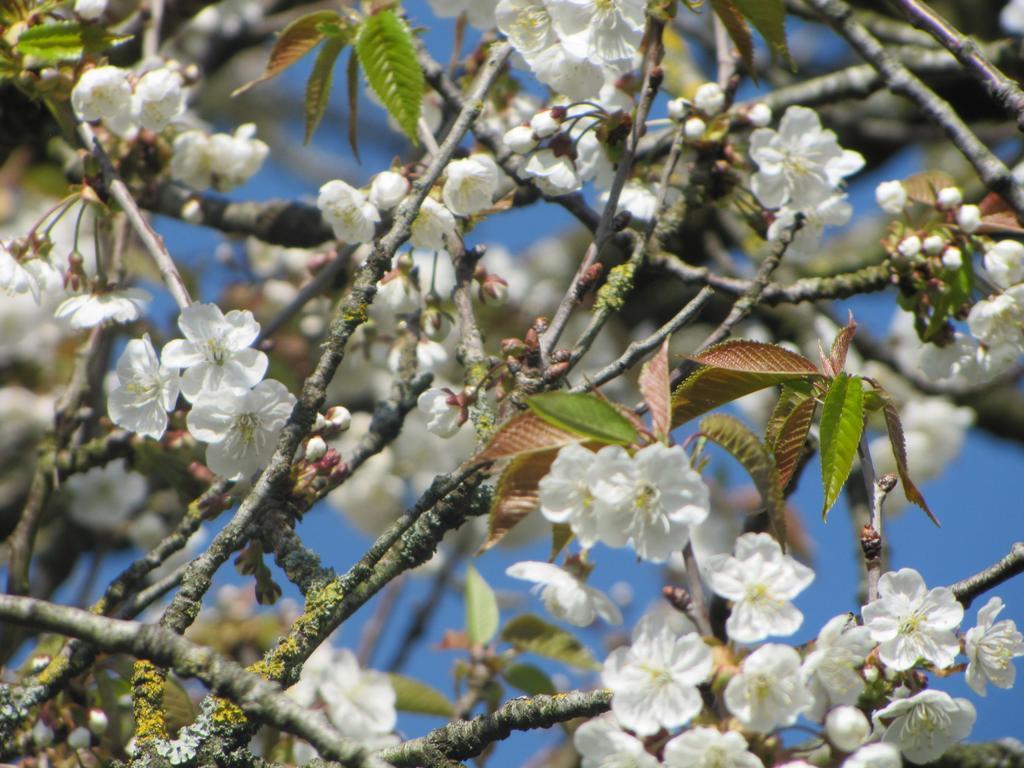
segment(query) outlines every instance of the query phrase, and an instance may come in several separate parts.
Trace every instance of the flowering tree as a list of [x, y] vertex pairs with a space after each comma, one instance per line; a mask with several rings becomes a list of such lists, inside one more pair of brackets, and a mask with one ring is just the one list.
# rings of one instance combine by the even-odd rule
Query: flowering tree
[[[922, 527], [967, 511], [926, 499], [920, 487], [956, 457], [969, 427], [1024, 442], [1024, 400], [1017, 386], [1024, 341], [1024, 178], [1004, 161], [1020, 149], [1023, 4], [965, 4], [894, 0], [884, 12], [839, 0], [523, 0], [342, 3], [8, 0], [0, 10], [4, 238], [0, 244], [0, 506], [6, 544], [6, 593], [0, 597], [0, 754], [30, 764], [452, 766], [469, 759], [552, 765], [739, 768], [776, 766], [1024, 765], [1020, 743], [969, 744], [977, 707], [944, 689], [959, 677], [976, 695], [1011, 687], [1024, 639], [995, 589], [1024, 570], [1024, 542], [979, 570], [950, 564], [945, 584], [925, 584], [926, 550], [892, 552], [883, 521], [909, 503]], [[795, 604], [825, 564], [810, 543], [848, 516], [861, 573], [819, 630]], [[328, 565], [332, 544], [304, 535], [303, 518], [341, 512], [336, 531], [370, 535], [372, 543], [340, 574]], [[303, 177], [298, 199], [254, 202], [237, 192], [271, 160]], [[898, 305], [886, 340], [862, 332], [840, 302], [874, 292]], [[344, 155], [294, 147], [284, 104], [303, 116], [305, 142], [348, 124]], [[457, 659], [445, 684], [408, 658], [444, 634], [433, 654]], [[500, 549], [533, 546], [504, 572], [538, 596], [496, 590]], [[500, 740], [545, 729], [536, 756], [503, 754]], [[408, 623], [394, 609], [413, 578], [429, 584]], [[453, 589], [464, 604], [465, 622], [441, 628], [435, 616]], [[201, 228], [222, 233], [217, 260], [194, 256]], [[553, 208], [577, 220], [570, 232], [539, 224]], [[921, 150], [892, 173], [879, 167], [910, 144]], [[820, 486], [821, 519], [794, 493]], [[335, 634], [368, 613], [360, 641]], [[399, 712], [435, 718], [419, 732]], [[626, 568], [607, 595], [609, 562]], [[510, 254], [500, 237], [535, 244]], [[737, 468], [757, 493], [736, 493]], [[877, 317], [880, 303], [853, 305]]]

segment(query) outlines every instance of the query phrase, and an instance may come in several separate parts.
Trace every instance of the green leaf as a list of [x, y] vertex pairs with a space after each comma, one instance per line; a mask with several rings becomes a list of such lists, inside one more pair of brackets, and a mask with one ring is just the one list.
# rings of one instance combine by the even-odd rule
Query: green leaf
[[305, 104], [305, 127], [304, 144], [308, 144], [326, 109], [333, 77], [333, 69], [337, 58], [345, 47], [346, 43], [344, 39], [331, 37], [326, 41], [318, 54], [306, 85]]
[[820, 423], [820, 447], [824, 501], [822, 516], [826, 520], [828, 511], [834, 504], [850, 473], [864, 427], [863, 390], [860, 377], [844, 374], [837, 376], [832, 382], [824, 401]]
[[923, 496], [910, 477], [907, 459], [904, 434], [898, 410], [890, 398], [886, 395], [883, 411], [890, 443], [896, 463], [897, 469], [906, 499], [921, 508], [936, 526], [940, 526], [940, 522], [930, 509]]
[[503, 672], [504, 679], [513, 687], [531, 696], [556, 694], [557, 690], [547, 674], [533, 664], [522, 663], [509, 666]]
[[831, 375], [836, 375], [844, 370], [849, 348], [857, 329], [857, 324], [853, 318], [852, 312], [850, 312], [847, 325], [840, 330], [833, 341], [829, 357], [829, 364], [831, 367]]
[[295, 19], [284, 28], [274, 42], [264, 73], [259, 77], [237, 88], [231, 95], [236, 96], [278, 75], [312, 50], [327, 36], [326, 28], [344, 28], [348, 21], [335, 11], [322, 10], [310, 13]]
[[587, 649], [574, 636], [562, 629], [546, 622], [533, 614], [523, 614], [509, 621], [502, 630], [501, 638], [520, 651], [559, 661], [578, 668], [589, 670], [599, 670], [601, 666]]
[[554, 523], [552, 526], [552, 532], [551, 549], [548, 560], [550, 562], [554, 562], [557, 557], [573, 538], [573, 534], [570, 525], [566, 523]]
[[592, 394], [560, 392], [548, 392], [531, 396], [526, 401], [528, 406], [539, 418], [556, 427], [605, 444], [630, 444], [638, 439], [637, 431], [628, 418], [613, 405]]
[[721, 21], [740, 54], [740, 58], [747, 72], [754, 76], [755, 72], [753, 65], [753, 41], [749, 27], [733, 0], [710, 0], [711, 8]]
[[355, 43], [355, 49], [369, 84], [387, 110], [414, 144], [418, 143], [417, 126], [421, 113], [424, 85], [424, 77], [417, 60], [416, 50], [412, 34], [404, 20], [393, 9], [385, 9], [366, 18], [361, 25]]
[[785, 30], [785, 9], [784, 0], [731, 0], [738, 9], [762, 35], [772, 50], [777, 54], [793, 69], [794, 65], [787, 46]]
[[727, 414], [713, 414], [704, 418], [700, 424], [700, 433], [726, 450], [741, 464], [751, 477], [761, 496], [778, 541], [785, 551], [786, 545], [785, 503], [775, 461], [768, 449], [750, 429], [737, 419]]
[[499, 625], [499, 611], [497, 601], [493, 591], [476, 569], [471, 565], [467, 567], [465, 589], [466, 617], [466, 631], [471, 644], [483, 646], [489, 644], [497, 632]]
[[639, 387], [651, 414], [653, 432], [657, 436], [666, 440], [671, 429], [671, 399], [670, 370], [668, 352], [669, 339], [666, 339], [655, 355], [643, 365], [639, 378]]
[[550, 451], [528, 453], [514, 458], [502, 472], [493, 495], [488, 524], [488, 536], [477, 554], [487, 551], [500, 541], [510, 530], [529, 514], [538, 508], [539, 500], [538, 482], [548, 473], [558, 451]]
[[444, 694], [432, 687], [415, 679], [391, 672], [388, 676], [396, 695], [395, 708], [400, 711], [450, 718], [454, 715], [454, 705]]
[[34, 26], [22, 32], [15, 45], [15, 50], [22, 55], [32, 56], [47, 62], [54, 62], [77, 59], [88, 53], [98, 53], [118, 44], [131, 39], [132, 35], [116, 35], [96, 25], [67, 21], [62, 21]]

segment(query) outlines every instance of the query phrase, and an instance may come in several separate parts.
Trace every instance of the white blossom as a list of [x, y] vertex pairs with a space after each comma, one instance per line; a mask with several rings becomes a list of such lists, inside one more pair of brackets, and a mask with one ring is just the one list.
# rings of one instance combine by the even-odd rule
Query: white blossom
[[461, 216], [470, 216], [491, 206], [498, 186], [498, 170], [493, 160], [487, 155], [473, 155], [468, 158], [451, 162], [446, 169], [446, 180], [442, 190], [442, 197], [445, 204], [452, 213]]
[[247, 477], [267, 465], [276, 448], [279, 435], [291, 413], [296, 399], [282, 383], [272, 379], [260, 381], [252, 390], [227, 388], [202, 390], [195, 400], [187, 418], [188, 429], [196, 439], [207, 443], [206, 462], [211, 471], [228, 479], [239, 479]]
[[75, 0], [74, 7], [74, 12], [82, 18], [90, 21], [94, 21], [100, 18], [106, 9], [107, 0]]
[[901, 181], [896, 180], [882, 182], [876, 187], [875, 194], [876, 203], [887, 213], [894, 215], [901, 213], [908, 203], [909, 199], [907, 192]]
[[731, 640], [739, 642], [755, 642], [772, 635], [786, 636], [795, 633], [803, 622], [803, 614], [789, 602], [813, 582], [814, 572], [788, 555], [783, 554], [778, 543], [767, 533], [747, 533], [737, 538], [734, 555], [717, 555], [710, 558], [705, 570], [705, 576], [711, 589], [734, 603], [725, 627]]
[[922, 242], [922, 248], [925, 253], [932, 256], [941, 254], [946, 246], [946, 240], [941, 236], [937, 234], [925, 236]]
[[1000, 25], [1004, 31], [1011, 35], [1024, 36], [1024, 0], [1011, 0], [1001, 9], [999, 17]]
[[532, 154], [523, 169], [524, 175], [534, 180], [543, 193], [549, 196], [560, 196], [577, 191], [582, 183], [571, 158], [564, 155], [556, 155], [552, 149], [543, 149]]
[[408, 273], [396, 270], [377, 283], [377, 303], [391, 313], [404, 315], [413, 313], [419, 310], [421, 305], [421, 299], [418, 286]]
[[552, 563], [533, 561], [521, 561], [506, 568], [506, 574], [512, 577], [536, 583], [535, 592], [539, 593], [547, 611], [553, 616], [576, 626], [589, 626], [598, 615], [611, 625], [621, 624], [622, 616], [615, 604], [601, 591], [589, 585], [568, 571]]
[[596, 519], [594, 515], [594, 499], [590, 484], [597, 475], [605, 470], [605, 466], [614, 451], [607, 447], [596, 453], [574, 443], [560, 450], [549, 471], [539, 482], [539, 506], [544, 517], [552, 523], [568, 523], [582, 547], [591, 548], [598, 540]]
[[975, 205], [963, 205], [957, 210], [956, 217], [957, 223], [962, 231], [968, 234], [974, 233], [981, 225], [981, 216], [980, 209]]
[[606, 714], [583, 723], [573, 734], [573, 742], [576, 750], [582, 758], [581, 768], [659, 768], [659, 762], [654, 756], [647, 752], [643, 741], [622, 729], [614, 715]]
[[916, 256], [921, 252], [922, 246], [921, 239], [916, 235], [909, 235], [901, 240], [897, 246], [897, 250], [902, 257], [910, 259]]
[[44, 258], [31, 258], [21, 262], [15, 258], [5, 243], [0, 242], [0, 290], [9, 295], [31, 294], [36, 303], [40, 303], [43, 293], [51, 286], [60, 283], [61, 279], [59, 272]]
[[741, 734], [735, 731], [722, 732], [715, 728], [705, 727], [692, 727], [669, 741], [664, 747], [664, 765], [668, 768], [762, 768], [762, 761], [749, 750], [747, 741]]
[[759, 167], [752, 179], [753, 191], [763, 205], [770, 208], [776, 208], [788, 203], [798, 208], [817, 204], [832, 193], [844, 178], [857, 172], [865, 164], [861, 154], [840, 148], [833, 131], [822, 128], [817, 113], [805, 107], [791, 106], [785, 111], [777, 131], [765, 128], [755, 130], [751, 136], [750, 154]]
[[692, 141], [700, 140], [703, 136], [707, 128], [705, 121], [698, 117], [690, 117], [685, 122], [683, 128], [686, 138]]
[[953, 245], [944, 249], [941, 260], [944, 266], [953, 270], [959, 270], [963, 264], [962, 251]]
[[599, 538], [609, 546], [620, 547], [629, 542], [640, 558], [663, 563], [672, 552], [683, 548], [689, 539], [690, 527], [703, 521], [709, 513], [709, 492], [699, 473], [691, 467], [683, 448], [653, 444], [640, 449], [632, 458], [619, 446], [609, 446], [601, 451], [606, 465], [595, 477], [592, 486], [595, 503]]
[[250, 388], [262, 379], [268, 366], [266, 353], [251, 348], [259, 333], [260, 327], [249, 310], [232, 310], [225, 315], [216, 304], [194, 304], [182, 310], [178, 320], [178, 325], [185, 338], [169, 341], [162, 350], [161, 359], [164, 365], [184, 369], [180, 388], [186, 398], [192, 401], [203, 392], [210, 392], [223, 388]]
[[837, 227], [847, 225], [852, 215], [852, 209], [845, 194], [833, 194], [815, 203], [808, 205], [798, 212], [803, 215], [803, 224], [795, 233], [791, 232], [795, 222], [798, 210], [787, 205], [778, 211], [767, 232], [768, 240], [775, 243], [787, 238], [790, 243], [786, 251], [787, 258], [793, 261], [809, 261], [821, 256], [821, 243], [825, 227], [830, 226]]
[[332, 180], [320, 187], [317, 205], [326, 221], [331, 225], [336, 238], [351, 244], [365, 243], [373, 239], [376, 225], [380, 220], [380, 213], [374, 205], [367, 201], [363, 193], [341, 180]]
[[955, 187], [946, 187], [939, 190], [936, 195], [936, 201], [939, 207], [946, 210], [951, 210], [962, 204], [962, 192], [959, 188]]
[[325, 704], [328, 717], [341, 734], [365, 744], [379, 743], [379, 738], [393, 731], [397, 723], [396, 694], [388, 676], [380, 672], [360, 668], [357, 658], [350, 649], [334, 648], [326, 644], [318, 647], [303, 666], [299, 681], [287, 693], [307, 708], [319, 701]]
[[603, 67], [621, 71], [630, 67], [643, 33], [646, 3], [642, 0], [556, 0], [549, 5], [552, 20], [563, 46], [572, 54], [582, 59], [595, 62]]
[[401, 174], [393, 171], [384, 171], [375, 175], [372, 179], [368, 195], [368, 202], [380, 210], [388, 211], [396, 207], [404, 198], [408, 192], [410, 187], [408, 179]]
[[775, 644], [765, 644], [743, 660], [739, 673], [732, 677], [726, 687], [724, 697], [727, 708], [746, 728], [759, 733], [767, 733], [780, 726], [792, 725], [801, 713], [808, 709], [812, 702], [811, 694], [804, 685], [799, 674], [800, 656], [792, 647]]
[[145, 73], [136, 84], [133, 97], [133, 114], [142, 127], [154, 131], [161, 131], [176, 117], [184, 111], [185, 105], [182, 79], [179, 74], [165, 68], [158, 68]]
[[116, 371], [116, 383], [108, 396], [108, 412], [113, 423], [121, 427], [160, 440], [167, 427], [167, 413], [174, 409], [179, 393], [179, 380], [178, 371], [161, 364], [148, 334], [140, 338], [129, 341], [117, 362]]
[[898, 699], [872, 715], [876, 730], [881, 733], [882, 741], [897, 745], [906, 759], [919, 764], [928, 763], [941, 757], [949, 747], [968, 736], [976, 719], [976, 710], [969, 700], [961, 698], [954, 699], [944, 692], [932, 689], [928, 689], [908, 698]]
[[862, 613], [865, 626], [869, 629], [872, 639], [879, 643], [879, 657], [885, 665], [896, 671], [910, 669], [921, 657], [941, 669], [952, 665], [959, 650], [959, 642], [953, 631], [963, 618], [963, 609], [949, 588], [939, 586], [928, 591], [920, 574], [913, 569], [905, 568], [898, 571], [883, 574], [879, 580], [879, 598], [864, 606]]
[[456, 234], [456, 223], [453, 214], [446, 206], [428, 196], [425, 200], [411, 226], [410, 241], [414, 247], [432, 251], [444, 250], [446, 246], [445, 237]]
[[526, 125], [519, 125], [510, 129], [504, 134], [503, 139], [504, 144], [513, 152], [520, 154], [527, 154], [537, 146], [538, 142], [531, 127]]
[[707, 116], [713, 116], [722, 111], [725, 106], [726, 97], [722, 88], [716, 82], [706, 82], [699, 86], [696, 91], [693, 100], [694, 105]]
[[747, 114], [747, 118], [755, 128], [760, 128], [767, 127], [771, 123], [773, 115], [771, 107], [764, 102], [758, 102], [751, 106]]
[[128, 470], [124, 459], [116, 459], [100, 467], [94, 467], [86, 472], [72, 475], [63, 484], [70, 496], [69, 511], [72, 520], [86, 528], [103, 533], [115, 532], [145, 500], [147, 495], [147, 481], [140, 473]]
[[72, 105], [77, 116], [84, 121], [102, 120], [109, 129], [119, 134], [127, 133], [132, 127], [132, 91], [127, 71], [114, 66], [101, 66], [86, 71], [79, 79], [72, 91], [71, 97]]
[[1017, 241], [1006, 239], [993, 244], [984, 251], [984, 266], [996, 287], [1005, 289], [1014, 284], [1024, 281], [1024, 245]]
[[74, 295], [64, 300], [55, 310], [54, 317], [67, 320], [72, 328], [77, 330], [99, 326], [109, 322], [118, 323], [129, 323], [139, 318], [152, 298], [148, 292], [137, 288], [127, 288], [96, 293]]
[[902, 762], [899, 749], [890, 743], [882, 742], [877, 742], [863, 746], [843, 762], [842, 768], [901, 768]]
[[858, 670], [874, 646], [868, 628], [857, 625], [851, 614], [841, 614], [829, 620], [821, 630], [812, 650], [805, 658], [801, 668], [801, 676], [814, 700], [806, 714], [811, 719], [820, 720], [828, 708], [838, 705], [850, 705], [855, 704], [866, 685]]
[[539, 139], [547, 138], [559, 132], [561, 128], [561, 119], [557, 118], [552, 110], [546, 109], [537, 112], [530, 120], [530, 127], [535, 137]]
[[871, 734], [871, 725], [867, 718], [861, 710], [853, 706], [845, 705], [834, 708], [829, 712], [825, 722], [825, 728], [829, 741], [838, 748], [846, 752], [853, 752], [868, 740]]
[[978, 611], [978, 624], [965, 634], [965, 651], [968, 661], [965, 677], [967, 684], [981, 696], [986, 696], [986, 683], [990, 682], [997, 687], [1007, 689], [1014, 685], [1016, 672], [1012, 658], [1024, 655], [1024, 638], [1013, 620], [1005, 619], [996, 623], [995, 619], [1005, 606], [999, 597], [993, 597]]
[[419, 396], [417, 402], [417, 408], [428, 418], [427, 427], [430, 432], [442, 438], [449, 438], [456, 434], [463, 423], [462, 414], [462, 409], [455, 400], [455, 396], [451, 392], [441, 389], [428, 389]]
[[989, 298], [978, 301], [972, 306], [968, 314], [967, 323], [972, 335], [990, 347], [1008, 347], [1007, 353], [1016, 357], [1024, 343], [1024, 284], [1013, 286]]
[[91, 735], [88, 729], [83, 726], [79, 726], [72, 729], [66, 737], [66, 743], [69, 748], [73, 750], [85, 749], [91, 745]]
[[249, 123], [238, 127], [234, 134], [219, 133], [210, 136], [201, 131], [191, 130], [179, 134], [174, 141], [170, 167], [172, 178], [197, 189], [213, 186], [220, 191], [226, 191], [245, 182], [259, 170], [269, 151], [269, 146], [255, 137], [255, 124]]
[[713, 667], [711, 651], [697, 633], [680, 635], [658, 616], [649, 616], [637, 623], [630, 647], [615, 648], [607, 657], [602, 672], [602, 683], [612, 691], [612, 711], [621, 723], [641, 736], [653, 734], [662, 728], [675, 728], [686, 723], [701, 711], [703, 702], [697, 686], [710, 678]]

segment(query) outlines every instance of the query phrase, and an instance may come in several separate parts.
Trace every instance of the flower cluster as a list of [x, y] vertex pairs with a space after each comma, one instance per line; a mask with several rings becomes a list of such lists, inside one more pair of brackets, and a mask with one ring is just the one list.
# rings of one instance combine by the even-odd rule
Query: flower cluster
[[182, 77], [178, 72], [162, 67], [150, 70], [135, 79], [129, 71], [108, 65], [88, 69], [78, 80], [71, 94], [72, 105], [78, 118], [85, 121], [101, 120], [105, 126], [116, 134], [125, 135], [137, 128], [160, 132], [185, 110], [185, 100]]
[[244, 183], [259, 171], [269, 152], [269, 148], [264, 142], [255, 138], [256, 128], [254, 124], [248, 123], [238, 127], [233, 134], [217, 133], [212, 135], [200, 130], [187, 130], [175, 137], [170, 165], [170, 171], [172, 178], [196, 189], [204, 189], [211, 186], [220, 191], [226, 191]]
[[662, 563], [675, 551], [682, 549], [689, 540], [691, 527], [702, 522], [709, 513], [709, 492], [698, 472], [692, 469], [682, 448], [653, 444], [640, 449], [632, 456], [620, 446], [607, 446], [595, 453], [575, 443], [560, 450], [548, 473], [539, 483], [540, 508], [545, 518], [554, 523], [567, 523], [582, 546], [588, 549], [599, 541], [611, 547], [631, 546], [642, 559]]
[[115, 424], [159, 440], [167, 428], [167, 413], [175, 408], [179, 392], [193, 405], [186, 419], [190, 433], [197, 439], [208, 444], [206, 459], [211, 470], [230, 479], [245, 478], [266, 465], [276, 446], [277, 438], [291, 412], [296, 399], [279, 381], [263, 379], [269, 362], [265, 353], [251, 347], [259, 333], [259, 325], [249, 311], [232, 310], [225, 315], [215, 304], [195, 304], [183, 309], [177, 323], [185, 338], [168, 341], [158, 357], [148, 336], [130, 341], [118, 362], [116, 378], [109, 397], [109, 415]]

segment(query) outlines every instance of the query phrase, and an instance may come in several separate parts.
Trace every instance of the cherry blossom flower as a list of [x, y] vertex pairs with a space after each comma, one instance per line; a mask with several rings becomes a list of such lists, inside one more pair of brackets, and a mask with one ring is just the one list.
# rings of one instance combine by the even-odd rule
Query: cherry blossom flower
[[374, 175], [368, 195], [369, 203], [375, 206], [380, 210], [388, 211], [394, 208], [404, 199], [410, 188], [409, 182], [405, 176], [393, 171], [385, 171]]
[[166, 430], [168, 418], [166, 414], [174, 409], [179, 393], [179, 380], [178, 371], [161, 364], [148, 334], [140, 338], [129, 341], [116, 366], [116, 383], [108, 396], [108, 412], [112, 421], [118, 426], [159, 440]]
[[1024, 636], [1018, 631], [1014, 621], [1005, 619], [996, 623], [995, 619], [1005, 606], [999, 597], [993, 597], [978, 611], [978, 624], [965, 634], [965, 652], [969, 660], [965, 675], [967, 684], [981, 696], [986, 696], [986, 683], [990, 682], [997, 687], [1007, 689], [1013, 687], [1016, 672], [1012, 659], [1024, 655]]
[[601, 591], [588, 585], [570, 572], [552, 563], [533, 561], [522, 561], [506, 568], [506, 575], [538, 584], [533, 591], [538, 592], [548, 612], [554, 616], [576, 626], [589, 626], [598, 615], [611, 625], [621, 624], [622, 616], [615, 604]]
[[[838, 227], [846, 225], [852, 216], [852, 209], [845, 194], [833, 194], [816, 203], [808, 205], [801, 210], [785, 206], [778, 211], [767, 232], [769, 242], [777, 242], [787, 238], [790, 242], [786, 251], [787, 259], [806, 262], [821, 256], [821, 243], [825, 227]], [[803, 214], [803, 223], [799, 229], [790, 235], [798, 213]]]
[[63, 484], [71, 499], [68, 509], [70, 517], [79, 525], [98, 532], [110, 533], [121, 527], [131, 515], [146, 499], [148, 485], [146, 480], [140, 473], [128, 470], [124, 459], [116, 459], [103, 466], [94, 467], [86, 472], [72, 475]]
[[716, 82], [706, 82], [699, 86], [695, 92], [693, 100], [694, 106], [703, 113], [708, 116], [714, 116], [724, 109], [726, 101], [726, 96], [722, 88]]
[[905, 568], [898, 571], [883, 574], [879, 581], [879, 598], [865, 606], [862, 611], [865, 626], [869, 629], [872, 639], [879, 643], [879, 657], [885, 665], [896, 671], [911, 669], [921, 657], [941, 669], [952, 665], [961, 646], [953, 631], [963, 618], [963, 608], [947, 587], [938, 587], [927, 590], [923, 579], [916, 570]]
[[868, 740], [871, 734], [871, 725], [867, 718], [861, 710], [853, 706], [845, 705], [831, 710], [826, 718], [825, 729], [829, 740], [835, 747], [846, 752], [853, 752]]
[[752, 178], [753, 190], [762, 204], [770, 208], [777, 208], [786, 204], [799, 209], [818, 204], [832, 193], [844, 177], [854, 174], [864, 165], [864, 158], [857, 153], [840, 147], [833, 131], [822, 128], [818, 114], [807, 107], [791, 106], [785, 111], [777, 131], [765, 128], [755, 130], [751, 136], [750, 155], [759, 168]]
[[595, 453], [577, 444], [570, 444], [560, 450], [548, 473], [539, 483], [539, 506], [544, 517], [552, 523], [568, 523], [581, 546], [591, 548], [598, 540], [596, 521], [593, 508], [594, 500], [590, 484], [597, 474], [604, 471], [612, 451], [607, 447]]
[[813, 698], [799, 677], [800, 656], [792, 647], [775, 644], [765, 644], [741, 662], [741, 671], [728, 682], [724, 694], [724, 700], [729, 711], [748, 729], [761, 733], [767, 733], [780, 726], [792, 725], [801, 713], [810, 707]]
[[1024, 284], [1011, 286], [1003, 292], [977, 302], [971, 308], [968, 314], [967, 323], [972, 335], [991, 348], [1007, 348], [1005, 353], [1012, 357], [1016, 357], [1024, 345]]
[[1001, 9], [999, 17], [1000, 25], [1004, 31], [1011, 35], [1024, 36], [1024, 0], [1011, 0]]
[[446, 169], [446, 179], [442, 192], [443, 201], [451, 212], [459, 216], [470, 216], [491, 206], [499, 181], [497, 167], [492, 159], [485, 155], [473, 155], [468, 158], [451, 162]]
[[428, 389], [419, 396], [417, 402], [418, 409], [428, 418], [427, 427], [430, 432], [442, 438], [449, 438], [456, 434], [464, 421], [462, 408], [457, 402], [453, 393], [444, 389]]
[[317, 205], [323, 214], [324, 220], [331, 225], [336, 238], [351, 244], [367, 243], [374, 238], [376, 225], [380, 220], [380, 213], [374, 205], [367, 201], [363, 193], [341, 180], [331, 180], [320, 187]]
[[982, 219], [980, 209], [977, 205], [963, 205], [957, 210], [956, 217], [956, 221], [961, 230], [965, 233], [972, 234], [981, 227]]
[[239, 126], [233, 134], [218, 133], [210, 136], [199, 130], [191, 130], [178, 134], [174, 141], [170, 167], [172, 178], [197, 189], [201, 189], [212, 186], [221, 191], [226, 191], [245, 182], [259, 170], [269, 151], [269, 147], [255, 136], [255, 124], [248, 123]]
[[229, 479], [245, 478], [264, 467], [274, 453], [279, 435], [291, 413], [296, 399], [282, 383], [272, 379], [259, 382], [252, 390], [227, 388], [203, 390], [196, 399], [187, 417], [188, 429], [196, 439], [208, 443], [206, 454], [206, 465], [215, 473]]
[[519, 125], [510, 129], [504, 134], [503, 139], [504, 144], [513, 152], [520, 154], [526, 154], [533, 150], [537, 145], [538, 141], [534, 134], [532, 127], [525, 125]]
[[901, 213], [908, 203], [909, 199], [907, 192], [901, 181], [895, 180], [882, 182], [876, 187], [875, 194], [876, 201], [881, 208], [887, 213], [894, 215]]
[[1014, 240], [1001, 240], [986, 249], [984, 255], [984, 266], [996, 287], [1005, 289], [1014, 284], [1024, 281], [1024, 245]]
[[132, 322], [141, 316], [152, 297], [148, 292], [137, 288], [127, 288], [96, 293], [75, 295], [64, 300], [55, 310], [54, 317], [67, 320], [72, 328], [77, 330], [99, 326], [109, 322], [120, 323]]
[[44, 258], [33, 258], [22, 261], [17, 260], [4, 243], [0, 243], [0, 290], [9, 295], [30, 293], [38, 305], [42, 295], [49, 287], [61, 283], [60, 273]]
[[770, 535], [763, 533], [747, 533], [736, 540], [735, 555], [717, 555], [710, 558], [704, 573], [711, 590], [733, 602], [732, 610], [725, 627], [731, 640], [741, 642], [755, 642], [771, 635], [787, 636], [798, 630], [803, 620], [803, 614], [789, 602], [807, 587], [814, 580], [814, 572], [791, 557], [783, 554], [779, 545]]
[[136, 84], [133, 97], [133, 114], [142, 127], [154, 131], [161, 131], [176, 117], [184, 111], [185, 105], [182, 79], [179, 74], [165, 68], [158, 68], [145, 73]]
[[86, 20], [94, 21], [100, 18], [106, 9], [107, 0], [75, 0], [74, 7], [74, 12], [80, 17]]
[[411, 226], [410, 241], [414, 247], [432, 251], [444, 250], [446, 246], [445, 238], [456, 233], [456, 224], [453, 214], [446, 206], [427, 196]]
[[245, 389], [252, 387], [261, 380], [266, 372], [268, 361], [266, 354], [250, 347], [259, 334], [260, 327], [249, 310], [232, 310], [225, 315], [216, 304], [194, 304], [182, 310], [177, 323], [185, 338], [170, 341], [162, 348], [161, 359], [165, 365], [184, 369], [180, 388], [187, 399], [193, 401], [202, 393], [230, 387]]
[[659, 768], [659, 762], [656, 757], [647, 752], [644, 743], [635, 736], [623, 730], [613, 714], [606, 714], [583, 723], [574, 733], [573, 742], [577, 752], [582, 756], [581, 768]]
[[713, 666], [711, 651], [697, 633], [678, 635], [668, 623], [656, 615], [650, 615], [637, 623], [630, 646], [617, 648], [608, 655], [602, 671], [602, 683], [613, 692], [612, 711], [623, 725], [642, 736], [655, 733], [662, 728], [673, 728], [683, 725], [701, 711], [703, 702], [697, 686], [710, 678]]
[[105, 126], [116, 133], [123, 134], [132, 128], [132, 91], [127, 71], [114, 66], [101, 66], [89, 70], [81, 76], [72, 91], [71, 98], [72, 105], [77, 116], [84, 121], [102, 120]]
[[578, 58], [595, 62], [603, 67], [621, 71], [629, 68], [637, 51], [644, 29], [646, 4], [643, 0], [553, 0], [549, 5], [552, 21], [564, 48]]
[[875, 645], [867, 627], [857, 625], [852, 614], [841, 614], [829, 620], [819, 633], [812, 651], [805, 657], [801, 670], [801, 677], [813, 697], [813, 703], [806, 713], [809, 718], [820, 721], [828, 708], [838, 705], [853, 705], [866, 686], [857, 669]]
[[631, 459], [621, 447], [611, 445], [600, 452], [606, 456], [607, 466], [595, 476], [592, 489], [595, 500], [598, 531], [601, 540], [610, 546], [621, 547], [629, 541], [640, 558], [663, 563], [672, 552], [683, 548], [689, 539], [691, 526], [701, 523], [709, 513], [709, 491], [699, 474], [691, 467], [683, 448], [653, 444], [640, 449]]
[[944, 692], [929, 688], [911, 697], [894, 701], [884, 708], [874, 713], [873, 720], [876, 731], [881, 733], [882, 741], [896, 745], [906, 759], [919, 764], [927, 763], [937, 759], [950, 747], [968, 736], [976, 719], [976, 710], [969, 700], [961, 698], [954, 699]]
[[329, 719], [339, 732], [364, 744], [380, 745], [379, 737], [390, 734], [397, 724], [396, 695], [388, 675], [372, 670], [362, 669], [354, 653], [347, 648], [334, 648], [325, 644], [317, 648], [303, 666], [299, 681], [287, 692], [303, 706], [311, 707], [318, 702], [324, 702]]
[[722, 732], [715, 728], [705, 727], [692, 727], [669, 741], [664, 748], [664, 765], [668, 768], [764, 768], [761, 760], [748, 750], [748, 743], [743, 736], [735, 731]]
[[571, 193], [577, 191], [582, 184], [572, 160], [564, 155], [556, 155], [552, 149], [543, 149], [532, 154], [524, 167], [523, 173], [534, 180], [544, 194], [555, 197]]
[[902, 762], [899, 749], [892, 744], [884, 742], [878, 742], [863, 746], [843, 762], [842, 768], [902, 768]]

